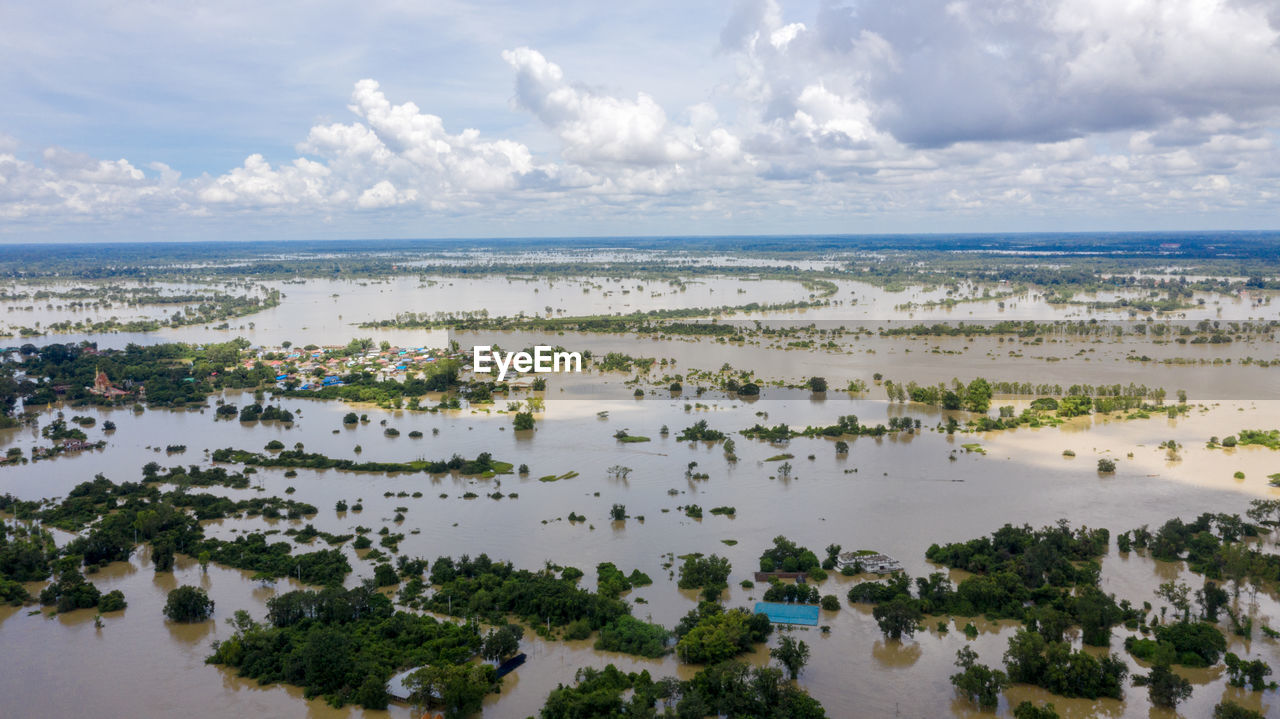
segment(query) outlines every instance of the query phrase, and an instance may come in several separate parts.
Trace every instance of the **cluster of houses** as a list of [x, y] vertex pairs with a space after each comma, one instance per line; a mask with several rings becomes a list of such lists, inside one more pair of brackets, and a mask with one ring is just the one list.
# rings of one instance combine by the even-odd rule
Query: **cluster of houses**
[[[61, 454], [89, 450], [102, 449], [107, 445], [105, 440], [92, 441], [69, 438], [65, 438], [48, 447], [36, 446], [31, 448], [31, 461], [37, 461], [52, 458]], [[20, 455], [7, 457], [9, 463], [22, 462]]]
[[343, 384], [341, 376], [355, 372], [369, 372], [383, 379], [413, 375], [419, 367], [453, 355], [439, 349], [422, 347], [375, 349], [353, 356], [345, 354], [346, 345], [322, 347], [312, 350], [262, 348], [244, 361], [244, 367], [251, 368], [260, 361], [277, 371], [277, 387], [284, 388], [291, 380], [297, 383], [296, 387], [305, 390], [315, 390]]

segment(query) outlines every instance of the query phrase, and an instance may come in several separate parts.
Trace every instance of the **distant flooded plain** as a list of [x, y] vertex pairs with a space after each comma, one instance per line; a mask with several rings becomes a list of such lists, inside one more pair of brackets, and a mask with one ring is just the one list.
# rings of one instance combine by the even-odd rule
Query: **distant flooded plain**
[[[364, 323], [380, 323], [407, 314], [428, 317], [485, 312], [492, 317], [516, 316], [565, 317], [693, 308], [735, 307], [753, 303], [764, 305], [823, 300], [828, 304], [795, 311], [738, 312], [734, 319], [850, 323], [903, 322], [909, 323], [1005, 321], [1116, 321], [1137, 319], [1242, 321], [1275, 319], [1280, 313], [1265, 293], [1230, 295], [1197, 293], [1184, 309], [1161, 314], [1132, 312], [1124, 308], [1092, 309], [1087, 303], [1145, 299], [1148, 291], [1109, 291], [1075, 296], [1076, 304], [1051, 303], [1042, 293], [997, 285], [963, 285], [958, 288], [912, 286], [896, 292], [860, 281], [836, 280], [831, 295], [820, 294], [794, 281], [746, 276], [698, 276], [677, 281], [599, 276], [578, 277], [405, 275], [365, 280], [310, 279], [253, 283], [254, 287], [280, 291], [280, 305], [220, 323], [167, 327], [151, 332], [44, 332], [49, 325], [64, 321], [165, 320], [184, 306], [149, 305], [82, 307], [63, 299], [26, 300], [0, 299], [0, 328], [14, 336], [8, 342], [95, 342], [102, 348], [163, 342], [211, 342], [243, 337], [256, 344], [346, 344], [354, 335], [411, 347], [441, 336], [390, 327], [359, 327]], [[212, 290], [241, 295], [249, 290], [225, 283], [148, 283], [170, 295]], [[93, 285], [82, 283], [7, 286], [8, 293], [31, 293], [44, 289], [62, 292]], [[26, 339], [17, 334], [23, 326], [43, 333]]]

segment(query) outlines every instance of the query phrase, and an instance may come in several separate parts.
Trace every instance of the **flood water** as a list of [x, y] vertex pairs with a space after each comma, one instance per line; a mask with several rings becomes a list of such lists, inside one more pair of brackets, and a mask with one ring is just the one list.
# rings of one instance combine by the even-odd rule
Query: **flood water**
[[[1063, 519], [1116, 532], [1207, 512], [1243, 513], [1252, 498], [1280, 498], [1266, 477], [1280, 471], [1280, 452], [1254, 447], [1207, 449], [1205, 440], [1251, 428], [1280, 428], [1280, 368], [1230, 365], [1172, 366], [1124, 359], [1136, 349], [1153, 357], [1277, 357], [1276, 345], [1210, 347], [1071, 341], [1034, 347], [990, 338], [859, 338], [834, 351], [786, 350], [764, 342], [739, 346], [711, 341], [569, 335], [554, 338], [568, 348], [675, 359], [671, 374], [730, 365], [769, 378], [829, 377], [833, 387], [861, 378], [873, 387], [864, 397], [769, 388], [758, 401], [659, 392], [633, 399], [624, 374], [553, 377], [535, 431], [515, 434], [502, 397], [492, 406], [431, 414], [358, 407], [372, 422], [343, 427], [344, 403], [286, 399], [282, 404], [299, 415], [292, 426], [216, 421], [212, 406], [202, 411], [74, 409], [99, 419], [89, 439], [107, 438], [108, 448], [0, 470], [0, 490], [27, 499], [59, 496], [99, 472], [117, 482], [138, 480], [143, 464], [209, 464], [205, 451], [225, 446], [259, 451], [272, 438], [337, 457], [395, 461], [492, 452], [497, 460], [529, 465], [531, 474], [486, 480], [305, 470], [258, 470], [263, 494], [310, 502], [320, 511], [306, 520], [228, 519], [208, 524], [212, 535], [313, 525], [341, 534], [361, 525], [403, 532], [400, 553], [416, 557], [485, 553], [530, 569], [551, 561], [584, 569], [583, 585], [594, 587], [594, 566], [605, 561], [647, 573], [655, 584], [628, 592], [636, 616], [671, 626], [697, 603], [662, 565], [673, 555], [714, 552], [733, 561], [727, 605], [750, 606], [765, 588], [741, 589], [774, 536], [782, 534], [819, 552], [828, 544], [879, 550], [900, 560], [914, 577], [938, 570], [923, 558], [929, 544], [977, 538], [1007, 523], [1041, 525]], [[49, 618], [28, 608], [0, 608], [0, 648], [10, 659], [0, 677], [2, 716], [174, 716], [409, 716], [405, 706], [379, 712], [332, 708], [288, 686], [261, 687], [203, 662], [211, 641], [231, 633], [222, 620], [241, 608], [261, 619], [267, 599], [296, 585], [261, 586], [239, 571], [180, 558], [174, 575], [155, 575], [145, 551], [89, 577], [104, 591], [122, 588], [130, 606], [95, 629], [90, 609]], [[550, 306], [570, 314], [804, 299], [808, 293], [794, 282], [715, 280], [690, 283], [685, 291], [647, 281], [442, 279], [426, 286], [416, 276], [390, 282], [286, 284], [284, 305], [252, 317], [251, 341], [333, 344], [382, 332], [357, 330], [350, 323], [409, 311], [427, 313], [487, 308], [493, 316]], [[937, 409], [887, 403], [873, 373], [921, 383], [978, 377], [1035, 382], [1141, 383], [1187, 389], [1196, 408], [1177, 419], [1078, 418], [1058, 427], [948, 436], [939, 432], [851, 440], [848, 457], [837, 457], [831, 439], [796, 439], [784, 447], [736, 436], [738, 463], [727, 463], [720, 445], [677, 443], [675, 434], [700, 419], [733, 434], [754, 424], [826, 425], [851, 412], [870, 425], [900, 414], [920, 418], [927, 431], [948, 416]], [[945, 635], [933, 625], [903, 643], [884, 641], [867, 607], [850, 606], [843, 597], [854, 580], [834, 574], [820, 588], [841, 598], [842, 610], [821, 614], [831, 631], [795, 630], [813, 652], [799, 682], [836, 717], [978, 716], [948, 683], [957, 649], [969, 644], [988, 665], [998, 665], [1014, 625], [973, 619], [981, 634], [971, 642], [960, 631], [969, 618], [953, 618]], [[593, 651], [587, 642], [544, 642], [527, 632], [522, 648], [530, 657], [486, 703], [485, 719], [535, 716], [550, 690], [584, 666], [648, 669], [653, 676], [692, 674], [672, 657], [650, 660]], [[1114, 546], [1103, 562], [1103, 589], [1138, 603], [1152, 601], [1156, 584], [1179, 576], [1197, 589], [1203, 581], [1184, 567], [1117, 552]], [[1127, 702], [1071, 700], [1019, 685], [1005, 693], [999, 713], [1025, 699], [1050, 700], [1064, 717], [1173, 717], [1151, 709], [1144, 688], [1126, 688]], [[1196, 687], [1179, 716], [1206, 717], [1227, 697], [1270, 716], [1280, 716], [1280, 695], [1230, 689], [1220, 667], [1181, 671]], [[805, 319], [894, 317], [890, 305], [936, 299], [941, 290], [885, 293], [861, 285], [857, 303], [806, 312]], [[166, 592], [182, 583], [204, 586], [217, 603], [216, 622], [172, 625], [160, 614]], [[1239, 608], [1263, 624], [1280, 629], [1280, 598], [1264, 590], [1242, 593]], [[1252, 642], [1231, 636], [1231, 651], [1280, 666], [1280, 644], [1256, 632]], [[516, 333], [455, 334], [464, 343], [529, 344], [539, 336]], [[0, 450], [44, 444], [36, 428], [0, 432]], [[735, 506], [736, 516], [689, 519], [677, 506]], [[205, 342], [225, 334], [194, 327], [147, 335]], [[1245, 301], [1245, 307], [1208, 305], [1204, 315], [1275, 316]], [[351, 585], [372, 574], [373, 566], [348, 546]], [[764, 460], [785, 451], [794, 455], [792, 477], [777, 479], [777, 463]], [[1146, 670], [1121, 647], [1127, 632], [1118, 627], [1111, 646], [1139, 674]], [[1029, 297], [1005, 311], [1060, 312]], [[1102, 477], [1094, 469], [1099, 455], [1120, 460], [1116, 474]], [[939, 318], [982, 306], [988, 318], [1001, 318], [984, 302], [937, 311]], [[622, 427], [653, 441], [621, 445], [612, 434]], [[614, 502], [625, 504], [631, 520], [613, 523], [607, 513]], [[360, 499], [364, 511], [337, 513], [334, 503]], [[1157, 445], [1169, 439], [1184, 446], [1175, 460]], [[571, 471], [579, 477], [546, 484], [537, 477]], [[429, 333], [391, 333], [416, 347]], [[627, 480], [610, 479], [609, 466], [633, 468]], [[200, 489], [248, 498], [259, 490]], [[685, 479], [690, 461], [709, 479]], [[189, 448], [178, 456], [157, 449], [178, 443]], [[969, 442], [980, 442], [987, 454], [963, 451]], [[587, 516], [588, 523], [569, 524], [570, 511]], [[230, 392], [221, 399], [240, 404], [249, 398]], [[106, 418], [119, 426], [108, 436], [100, 428]], [[397, 507], [408, 507], [403, 523], [393, 522]], [[769, 661], [764, 646], [750, 660]], [[383, 420], [401, 436], [384, 436]], [[995, 402], [1025, 406], [1025, 397]], [[103, 346], [127, 341], [110, 334]]]
[[[56, 333], [21, 339], [16, 334], [21, 327], [41, 328], [61, 321], [164, 320], [181, 306], [153, 305], [78, 308], [63, 300], [0, 300], [0, 330], [24, 341], [41, 343], [93, 341], [103, 348], [162, 342], [202, 343], [243, 337], [255, 344], [344, 344], [356, 335], [407, 347], [440, 340], [439, 333], [358, 325], [392, 320], [406, 312], [425, 317], [486, 311], [492, 317], [524, 315], [549, 317], [642, 312], [653, 310], [737, 306], [754, 302], [764, 305], [813, 300], [819, 297], [795, 281], [744, 277], [697, 276], [679, 282], [603, 276], [546, 278], [533, 275], [463, 277], [412, 274], [381, 279], [280, 281], [253, 283], [150, 283], [170, 295], [212, 289], [237, 295], [275, 289], [282, 293], [279, 306], [217, 325], [194, 325], [148, 332]], [[765, 311], [734, 314], [735, 320], [796, 320], [843, 323], [994, 321], [1125, 320], [1150, 316], [1160, 320], [1197, 320], [1240, 321], [1277, 318], [1280, 307], [1272, 308], [1267, 294], [1234, 296], [1197, 293], [1187, 309], [1163, 314], [1141, 313], [1131, 316], [1127, 309], [1092, 309], [1082, 304], [1052, 304], [1038, 291], [1017, 292], [1008, 286], [912, 287], [896, 292], [862, 282], [839, 280], [827, 306], [787, 312]], [[1107, 302], [1148, 297], [1145, 291], [1078, 294], [1078, 302]], [[31, 292], [49, 286], [61, 292], [84, 284], [10, 285], [8, 292]], [[951, 307], [942, 303], [949, 299], [959, 302]]]

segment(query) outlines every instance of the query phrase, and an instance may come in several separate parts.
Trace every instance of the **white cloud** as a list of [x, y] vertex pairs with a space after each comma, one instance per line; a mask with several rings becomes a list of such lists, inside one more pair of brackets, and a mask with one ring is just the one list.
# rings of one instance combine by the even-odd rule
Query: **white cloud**
[[384, 180], [362, 192], [355, 205], [361, 209], [377, 209], [390, 207], [412, 201], [417, 198], [417, 193], [414, 189], [401, 193], [389, 182]]
[[1220, 210], [1277, 210], [1280, 109], [1280, 13], [1266, 0], [1009, 0], [998, 3], [928, 0], [917, 3], [822, 4], [812, 16], [790, 17], [776, 1], [741, 3], [720, 33], [720, 55], [732, 79], [704, 91], [703, 100], [677, 107], [657, 92], [619, 91], [574, 80], [586, 67], [563, 68], [537, 50], [522, 46], [500, 53], [514, 77], [514, 103], [531, 126], [493, 135], [462, 127], [399, 96], [397, 105], [372, 78], [354, 83], [347, 122], [316, 122], [296, 146], [297, 158], [254, 153], [229, 171], [186, 178], [164, 164], [98, 159], [52, 147], [30, 160], [16, 141], [0, 134], [0, 217], [35, 224], [163, 214], [212, 218], [315, 214], [336, 225], [380, 216], [526, 219], [667, 216], [731, 217], [740, 222], [779, 216], [860, 217], [882, 214], [928, 217], [932, 213], [1062, 213], [1187, 211], [1186, 198]]
[[649, 167], [691, 161], [697, 156], [697, 147], [668, 124], [666, 114], [652, 97], [641, 92], [634, 100], [618, 98], [567, 84], [562, 69], [535, 50], [523, 47], [503, 52], [502, 56], [516, 72], [517, 103], [557, 133], [563, 144], [563, 154], [566, 159], [579, 164], [622, 163]]
[[960, 141], [1052, 140], [1213, 115], [1239, 120], [1273, 115], [1280, 101], [1280, 28], [1273, 4], [1257, 0], [1008, 0], [994, 4], [930, 0], [911, 3], [864, 3], [849, 7], [825, 2], [809, 24], [787, 23], [776, 1], [764, 0], [747, 5], [757, 9], [737, 15], [733, 33], [721, 37], [726, 49], [743, 57], [744, 87], [760, 99], [765, 119], [792, 111], [804, 89], [816, 84], [872, 107], [877, 125], [905, 144], [940, 147]]

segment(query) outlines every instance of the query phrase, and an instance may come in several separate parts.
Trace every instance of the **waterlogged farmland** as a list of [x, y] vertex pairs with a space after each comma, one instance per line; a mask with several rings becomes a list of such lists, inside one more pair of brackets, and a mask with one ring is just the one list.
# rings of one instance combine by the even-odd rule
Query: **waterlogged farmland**
[[[200, 266], [213, 287], [234, 271], [280, 303], [231, 319], [160, 328], [11, 337], [4, 368], [0, 482], [5, 527], [0, 646], [20, 647], [23, 661], [0, 673], [0, 693], [18, 716], [73, 714], [89, 700], [107, 716], [199, 712], [213, 715], [410, 716], [424, 705], [457, 717], [573, 717], [575, 675], [626, 700], [698, 715], [855, 716], [1010, 716], [1051, 705], [1059, 717], [1210, 717], [1221, 703], [1273, 717], [1280, 694], [1251, 662], [1280, 665], [1280, 562], [1276, 550], [1280, 497], [1280, 381], [1276, 267], [1238, 261], [1187, 239], [1188, 256], [1155, 256], [1117, 241], [1110, 265], [1090, 256], [1021, 254], [971, 261], [968, 252], [890, 252], [879, 245], [815, 246], [798, 239], [794, 248], [498, 248], [458, 254], [396, 246], [363, 255], [327, 250], [291, 254], [294, 277], [278, 276], [279, 255], [170, 259]], [[472, 344], [515, 350], [543, 343], [585, 353], [584, 373], [521, 377], [503, 384], [468, 371]], [[733, 612], [765, 600], [817, 606], [818, 626], [765, 625]], [[750, 709], [709, 688], [709, 676], [737, 676], [736, 662], [779, 670], [756, 677], [773, 698], [735, 691]], [[213, 615], [188, 622], [165, 618], [171, 592], [186, 585], [207, 592]], [[89, 310], [47, 297], [27, 325], [73, 321]], [[409, 702], [385, 695], [390, 674], [427, 665]], [[874, 552], [897, 560], [909, 582], [860, 570]], [[166, 262], [122, 256], [118, 263], [164, 277]], [[497, 682], [490, 668], [520, 652], [527, 660]], [[83, 284], [105, 290], [116, 282], [75, 266]], [[70, 284], [25, 276], [22, 292]], [[118, 589], [128, 606], [117, 609], [105, 597]], [[790, 573], [774, 586], [763, 570]], [[290, 659], [264, 649], [288, 644]]]

